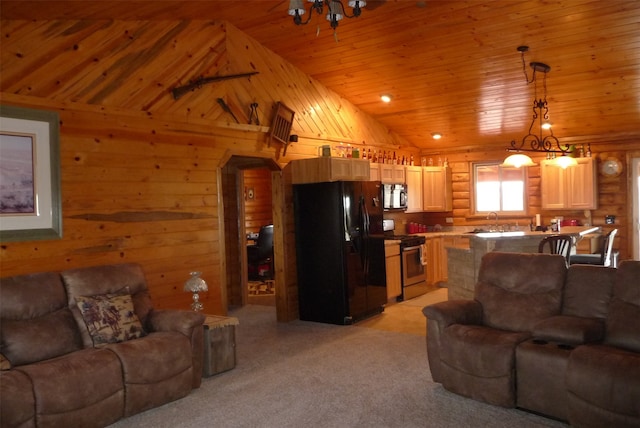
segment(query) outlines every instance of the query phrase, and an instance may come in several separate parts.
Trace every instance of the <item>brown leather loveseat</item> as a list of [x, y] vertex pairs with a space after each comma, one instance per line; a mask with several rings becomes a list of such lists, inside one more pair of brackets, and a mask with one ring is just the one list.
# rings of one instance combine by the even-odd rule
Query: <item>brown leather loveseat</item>
[[186, 396], [192, 389], [200, 386], [203, 361], [203, 315], [193, 311], [153, 310], [142, 268], [135, 264], [120, 264], [8, 277], [0, 279], [0, 360], [0, 419], [2, 427], [103, 427], [123, 418]]
[[470, 398], [505, 407], [518, 407], [569, 422], [573, 427], [610, 426], [623, 427], [640, 426], [640, 261], [623, 261], [617, 269], [583, 265], [571, 265], [568, 269], [562, 256], [545, 254], [526, 254], [493, 252], [485, 255], [481, 264], [474, 300], [454, 300], [427, 306], [422, 310], [427, 319], [427, 348], [429, 364], [433, 380], [442, 384], [445, 389]]

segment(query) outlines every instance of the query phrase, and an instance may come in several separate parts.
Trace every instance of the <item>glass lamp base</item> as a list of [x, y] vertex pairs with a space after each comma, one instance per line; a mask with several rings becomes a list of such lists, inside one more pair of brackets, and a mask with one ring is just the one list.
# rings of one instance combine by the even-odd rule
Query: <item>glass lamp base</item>
[[193, 302], [191, 305], [191, 309], [194, 311], [198, 312], [203, 310], [203, 305], [199, 300], [199, 295], [197, 292], [193, 292]]

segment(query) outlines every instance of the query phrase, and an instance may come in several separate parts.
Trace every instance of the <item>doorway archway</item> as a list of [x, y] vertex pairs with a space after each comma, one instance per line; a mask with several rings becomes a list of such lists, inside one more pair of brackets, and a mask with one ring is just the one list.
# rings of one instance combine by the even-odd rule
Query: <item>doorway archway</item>
[[282, 182], [282, 168], [273, 158], [252, 154], [236, 154], [230, 154], [222, 160], [219, 170], [219, 189], [221, 202], [220, 223], [223, 240], [221, 247], [223, 286], [223, 299], [227, 307], [247, 305], [248, 295], [247, 289], [248, 279], [246, 240], [246, 231], [243, 212], [245, 192], [243, 181], [243, 172], [252, 169], [266, 169], [270, 171], [272, 196], [271, 201], [272, 218], [274, 227], [274, 268], [275, 274], [274, 283], [276, 295], [276, 310], [278, 319], [288, 319], [286, 305], [281, 305], [278, 301], [283, 301], [282, 294], [286, 294], [284, 262], [284, 223], [282, 213], [284, 209]]

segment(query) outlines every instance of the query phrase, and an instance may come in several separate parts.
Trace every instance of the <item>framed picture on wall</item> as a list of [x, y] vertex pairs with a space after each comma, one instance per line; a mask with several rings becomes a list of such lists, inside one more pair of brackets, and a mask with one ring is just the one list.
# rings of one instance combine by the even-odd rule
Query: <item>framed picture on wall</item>
[[62, 237], [61, 195], [60, 189], [59, 120], [56, 112], [0, 105], [0, 242], [58, 239]]

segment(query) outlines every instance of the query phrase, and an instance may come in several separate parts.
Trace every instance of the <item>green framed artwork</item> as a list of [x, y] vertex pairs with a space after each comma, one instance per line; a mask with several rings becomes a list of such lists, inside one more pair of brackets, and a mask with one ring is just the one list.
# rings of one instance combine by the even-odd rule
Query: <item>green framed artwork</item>
[[58, 239], [62, 237], [62, 225], [60, 177], [59, 132], [59, 118], [56, 112], [0, 105], [0, 242]]

